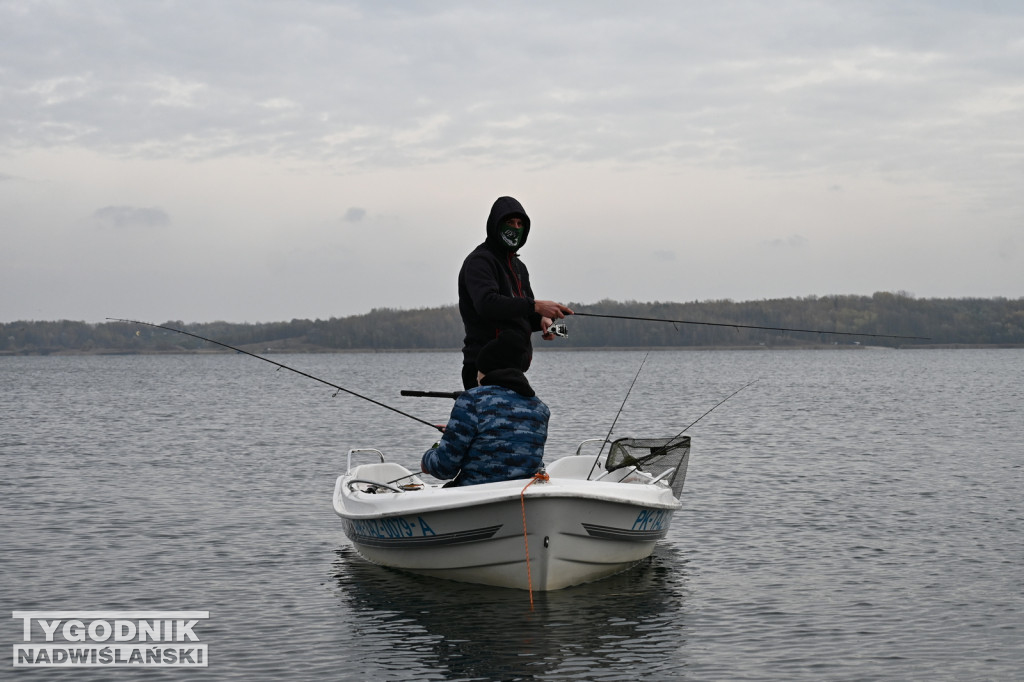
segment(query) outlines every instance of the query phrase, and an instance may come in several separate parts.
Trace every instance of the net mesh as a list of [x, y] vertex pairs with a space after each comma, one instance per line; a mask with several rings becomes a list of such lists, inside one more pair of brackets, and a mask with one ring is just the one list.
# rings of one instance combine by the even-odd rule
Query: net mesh
[[622, 438], [612, 442], [605, 464], [605, 469], [610, 472], [627, 467], [635, 467], [665, 481], [671, 488], [676, 497], [680, 497], [685, 479], [690, 447], [690, 437], [681, 435], [673, 438]]

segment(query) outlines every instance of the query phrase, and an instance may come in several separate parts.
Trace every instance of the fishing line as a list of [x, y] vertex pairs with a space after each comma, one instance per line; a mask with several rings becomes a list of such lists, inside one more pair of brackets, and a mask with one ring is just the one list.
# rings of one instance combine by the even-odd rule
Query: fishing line
[[674, 324], [684, 324], [751, 329], [825, 334], [855, 336], [917, 340], [931, 340], [930, 337], [908, 336], [881, 334], [845, 332], [805, 329], [775, 327], [727, 323], [705, 322], [619, 315], [590, 313], [575, 311], [571, 315], [605, 318], [673, 323]]
[[111, 321], [149, 326], [185, 335], [235, 351], [275, 365], [280, 369], [285, 369], [314, 380], [336, 389], [335, 397], [341, 391], [392, 411], [443, 432], [443, 427], [424, 420], [368, 397], [310, 374], [240, 348], [186, 331], [162, 325], [140, 321], [116, 318], [105, 318]]

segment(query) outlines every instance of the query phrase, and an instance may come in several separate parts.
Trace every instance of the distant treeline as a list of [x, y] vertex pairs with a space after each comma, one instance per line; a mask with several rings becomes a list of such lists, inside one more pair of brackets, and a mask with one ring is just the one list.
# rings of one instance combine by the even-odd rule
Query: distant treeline
[[[738, 302], [727, 300], [684, 303], [603, 301], [592, 304], [569, 303], [578, 312], [699, 322], [929, 338], [922, 340], [779, 331], [578, 316], [566, 318], [569, 336], [546, 348], [714, 347], [786, 347], [859, 344], [895, 347], [939, 345], [1024, 346], [1024, 299], [921, 299], [906, 295], [882, 292], [869, 296], [829, 296]], [[294, 319], [289, 322], [257, 323], [186, 323], [182, 321], [157, 322], [255, 352], [287, 352], [460, 349], [463, 331], [456, 305], [442, 307], [412, 310], [376, 309], [366, 314], [324, 320]], [[96, 324], [72, 321], [22, 321], [0, 324], [0, 354], [190, 352], [222, 349], [198, 339], [142, 325], [114, 322]]]

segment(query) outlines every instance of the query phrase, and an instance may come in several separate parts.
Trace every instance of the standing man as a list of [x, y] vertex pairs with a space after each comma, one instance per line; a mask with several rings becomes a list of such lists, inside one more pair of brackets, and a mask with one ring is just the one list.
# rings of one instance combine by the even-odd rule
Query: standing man
[[556, 301], [535, 300], [526, 266], [519, 258], [518, 250], [524, 246], [530, 231], [530, 220], [522, 206], [515, 198], [505, 196], [497, 199], [492, 206], [486, 225], [486, 240], [472, 251], [465, 260], [458, 276], [459, 308], [466, 332], [463, 350], [463, 386], [467, 390], [477, 385], [477, 356], [484, 345], [493, 340], [504, 330], [515, 332], [527, 340], [521, 364], [524, 373], [529, 367], [532, 359], [532, 347], [529, 342], [531, 332], [540, 331], [546, 341], [555, 337], [547, 330], [553, 321], [572, 314], [572, 310]]

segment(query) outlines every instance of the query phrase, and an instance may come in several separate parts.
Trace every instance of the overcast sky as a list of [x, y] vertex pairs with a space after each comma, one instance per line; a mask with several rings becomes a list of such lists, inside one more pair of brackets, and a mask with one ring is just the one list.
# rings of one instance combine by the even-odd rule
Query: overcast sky
[[457, 302], [456, 276], [463, 257], [483, 239], [486, 216], [495, 197], [512, 194], [524, 204], [534, 226], [523, 253], [538, 297], [585, 304], [605, 299], [650, 301], [739, 300], [900, 290], [921, 297], [1024, 297], [1024, 2], [598, 2], [317, 2], [312, 0], [185, 2], [0, 0], [0, 321], [134, 319], [254, 322], [347, 316], [381, 308], [428, 308]]

